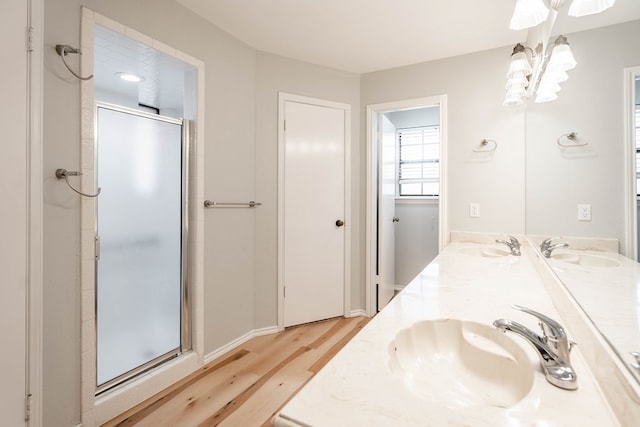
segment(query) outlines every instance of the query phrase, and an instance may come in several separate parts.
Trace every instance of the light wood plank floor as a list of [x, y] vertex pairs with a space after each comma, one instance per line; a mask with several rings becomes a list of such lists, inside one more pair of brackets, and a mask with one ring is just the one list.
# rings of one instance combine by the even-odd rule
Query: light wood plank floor
[[206, 427], [212, 426], [235, 427], [267, 427], [272, 425], [271, 420], [280, 408], [358, 332], [371, 320], [365, 317], [334, 319], [291, 328], [280, 333], [254, 338], [203, 367], [184, 379], [103, 425], [105, 427], [137, 426]]

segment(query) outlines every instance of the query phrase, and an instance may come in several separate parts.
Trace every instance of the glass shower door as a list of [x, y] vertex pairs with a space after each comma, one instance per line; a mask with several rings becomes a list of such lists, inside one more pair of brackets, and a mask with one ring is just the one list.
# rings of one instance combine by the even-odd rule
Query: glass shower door
[[97, 297], [97, 382], [99, 392], [121, 382], [150, 366], [172, 357], [181, 352], [183, 285], [183, 219], [184, 182], [182, 122], [110, 106], [99, 105], [97, 109], [97, 171], [98, 185], [102, 190], [97, 203], [97, 231], [99, 238], [99, 256], [96, 263]]

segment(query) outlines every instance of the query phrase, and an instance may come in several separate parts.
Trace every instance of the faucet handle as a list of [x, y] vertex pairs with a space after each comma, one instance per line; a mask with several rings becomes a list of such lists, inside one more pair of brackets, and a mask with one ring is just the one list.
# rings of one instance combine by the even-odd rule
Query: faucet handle
[[560, 238], [561, 237], [551, 237], [546, 239], [541, 242], [540, 247], [541, 251], [543, 251], [548, 248], [553, 240], [556, 240]]
[[525, 307], [520, 306], [515, 304], [511, 304], [511, 307], [515, 309], [526, 313], [534, 316], [540, 320], [540, 325], [543, 331], [545, 337], [551, 338], [552, 341], [556, 342], [567, 337], [564, 328], [561, 324], [545, 315]]
[[516, 248], [520, 248], [520, 243], [517, 238], [511, 235], [508, 235], [508, 237], [511, 242]]
[[630, 364], [630, 366], [637, 370], [640, 370], [640, 352], [630, 352], [631, 356], [634, 358], [634, 362]]

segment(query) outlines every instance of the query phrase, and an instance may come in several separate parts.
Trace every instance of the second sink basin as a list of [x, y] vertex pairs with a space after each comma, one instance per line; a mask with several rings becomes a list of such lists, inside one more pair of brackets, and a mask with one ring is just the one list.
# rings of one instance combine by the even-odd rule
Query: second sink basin
[[561, 253], [553, 254], [550, 259], [556, 261], [578, 265], [592, 267], [616, 267], [620, 266], [620, 262], [617, 260], [609, 257], [585, 253], [569, 252], [571, 253]]
[[480, 257], [487, 258], [501, 258], [510, 255], [510, 251], [499, 247], [483, 245], [481, 246], [466, 246], [459, 249], [460, 253], [467, 255]]
[[418, 396], [445, 407], [452, 409], [488, 405], [506, 408], [518, 402], [528, 394], [532, 387], [534, 370], [524, 350], [507, 336], [491, 326], [473, 322], [454, 319], [419, 321], [410, 327], [399, 331], [389, 346], [389, 369], [397, 376], [403, 379], [407, 387]]

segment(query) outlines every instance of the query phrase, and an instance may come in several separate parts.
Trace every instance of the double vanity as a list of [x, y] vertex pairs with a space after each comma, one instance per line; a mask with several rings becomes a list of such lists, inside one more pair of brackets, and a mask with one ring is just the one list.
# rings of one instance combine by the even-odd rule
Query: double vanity
[[515, 249], [512, 239], [496, 244], [501, 235], [453, 232], [448, 247], [409, 284], [304, 387], [282, 409], [273, 421], [276, 426], [544, 426], [631, 426], [640, 419], [640, 400], [637, 383], [560, 281], [601, 280], [606, 276], [605, 270], [620, 267], [627, 261], [617, 253], [617, 242], [590, 242], [585, 246], [578, 242], [569, 242], [569, 248], [557, 246], [550, 259], [544, 258], [539, 248], [544, 237], [518, 237], [520, 245]]

